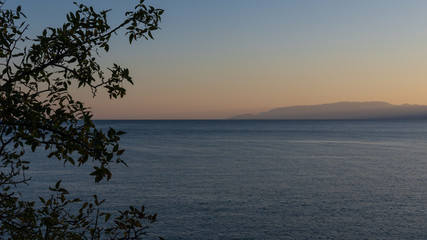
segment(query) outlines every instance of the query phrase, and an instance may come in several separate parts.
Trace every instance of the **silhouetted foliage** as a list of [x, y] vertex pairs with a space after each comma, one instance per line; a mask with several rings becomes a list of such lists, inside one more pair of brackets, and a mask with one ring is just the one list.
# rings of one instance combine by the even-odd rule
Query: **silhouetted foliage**
[[145, 214], [144, 207], [131, 207], [127, 210], [114, 214], [100, 211], [100, 206], [103, 202], [96, 197], [90, 202], [85, 202], [79, 199], [68, 199], [68, 191], [61, 187], [61, 181], [51, 188], [52, 196], [47, 199], [41, 198], [37, 201], [25, 201], [21, 199], [18, 187], [22, 184], [29, 184], [30, 178], [24, 174], [31, 164], [22, 158], [27, 151], [45, 150], [48, 158], [79, 166], [89, 161], [95, 164], [92, 174], [97, 182], [111, 179], [109, 165], [113, 163], [126, 164], [120, 157], [124, 151], [118, 143], [123, 132], [112, 129], [105, 131], [96, 128], [91, 119], [92, 115], [82, 102], [74, 100], [68, 89], [73, 85], [90, 88], [94, 95], [100, 88], [105, 88], [111, 98], [122, 98], [126, 93], [123, 83], [132, 81], [129, 70], [116, 64], [106, 69], [106, 74], [98, 63], [99, 52], [109, 50], [109, 39], [123, 29], [130, 43], [140, 38], [153, 38], [151, 31], [157, 30], [163, 10], [144, 5], [144, 1], [140, 0], [133, 10], [125, 13], [123, 22], [116, 26], [110, 26], [107, 21], [108, 11], [95, 11], [92, 7], [75, 3], [76, 10], [67, 14], [65, 23], [60, 27], [55, 28], [47, 27], [40, 36], [30, 37], [24, 35], [29, 26], [25, 21], [26, 17], [19, 6], [15, 9], [4, 9], [5, 1], [0, 1], [0, 166], [0, 238], [25, 239], [139, 239], [146, 234], [146, 228], [156, 220], [156, 215]]

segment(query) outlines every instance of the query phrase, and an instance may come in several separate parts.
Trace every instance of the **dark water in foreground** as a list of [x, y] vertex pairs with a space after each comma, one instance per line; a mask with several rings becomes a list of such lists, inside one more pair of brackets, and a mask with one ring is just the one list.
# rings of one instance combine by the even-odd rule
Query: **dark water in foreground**
[[31, 173], [33, 177], [32, 192], [46, 194], [47, 184], [53, 184], [61, 177], [68, 190], [82, 196], [89, 196], [96, 193], [107, 199], [106, 208], [123, 208], [130, 204], [145, 205], [147, 211], [159, 213], [158, 223], [152, 226], [151, 233], [172, 239], [427, 239], [427, 121], [97, 121], [99, 127], [112, 127], [128, 132], [123, 138], [122, 145], [127, 150], [124, 156], [130, 167], [114, 167], [113, 179], [107, 184], [92, 184], [93, 179], [87, 176], [90, 169], [65, 168], [54, 161], [35, 158]]

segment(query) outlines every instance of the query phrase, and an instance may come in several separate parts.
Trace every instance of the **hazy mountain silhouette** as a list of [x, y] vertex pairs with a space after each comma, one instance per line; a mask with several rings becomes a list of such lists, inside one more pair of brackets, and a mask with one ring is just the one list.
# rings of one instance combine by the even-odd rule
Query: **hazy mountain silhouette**
[[304, 106], [295, 106], [279, 108], [257, 114], [245, 114], [232, 117], [231, 119], [302, 119], [300, 120], [307, 119], [427, 119], [427, 106], [423, 105], [411, 105], [407, 104], [401, 105], [394, 105], [384, 102], [338, 102], [338, 103]]

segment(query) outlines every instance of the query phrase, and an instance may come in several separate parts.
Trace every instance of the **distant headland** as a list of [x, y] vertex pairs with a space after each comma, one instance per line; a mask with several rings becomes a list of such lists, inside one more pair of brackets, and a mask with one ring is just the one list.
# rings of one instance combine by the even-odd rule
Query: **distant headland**
[[297, 106], [293, 106], [273, 109], [268, 111], [257, 114], [244, 114], [235, 116], [230, 119], [272, 119], [295, 120], [337, 120], [360, 119], [427, 119], [427, 105], [412, 105], [408, 104], [398, 105], [394, 105], [384, 102], [339, 102], [337, 103], [333, 103], [317, 105]]

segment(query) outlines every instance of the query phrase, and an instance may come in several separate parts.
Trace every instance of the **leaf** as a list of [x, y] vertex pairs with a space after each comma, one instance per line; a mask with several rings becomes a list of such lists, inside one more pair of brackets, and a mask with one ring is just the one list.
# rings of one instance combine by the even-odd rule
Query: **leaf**
[[35, 152], [37, 145], [36, 143], [33, 143], [31, 147], [32, 152]]
[[130, 34], [129, 37], [129, 43], [132, 44], [133, 38], [133, 34]]
[[109, 218], [110, 220], [111, 214], [110, 213], [106, 213], [105, 216], [105, 222], [108, 222]]
[[113, 152], [117, 152], [119, 148], [119, 144], [116, 144], [113, 149]]
[[62, 188], [61, 188], [58, 190], [64, 194], [69, 194], [69, 193], [66, 189]]
[[75, 165], [75, 162], [73, 158], [71, 157], [67, 159], [69, 160], [68, 161], [73, 165]]
[[96, 175], [95, 179], [95, 183], [96, 181], [97, 183], [101, 181], [103, 177], [102, 175]]
[[62, 180], [59, 180], [55, 185], [55, 189], [59, 189], [60, 185], [60, 184]]

